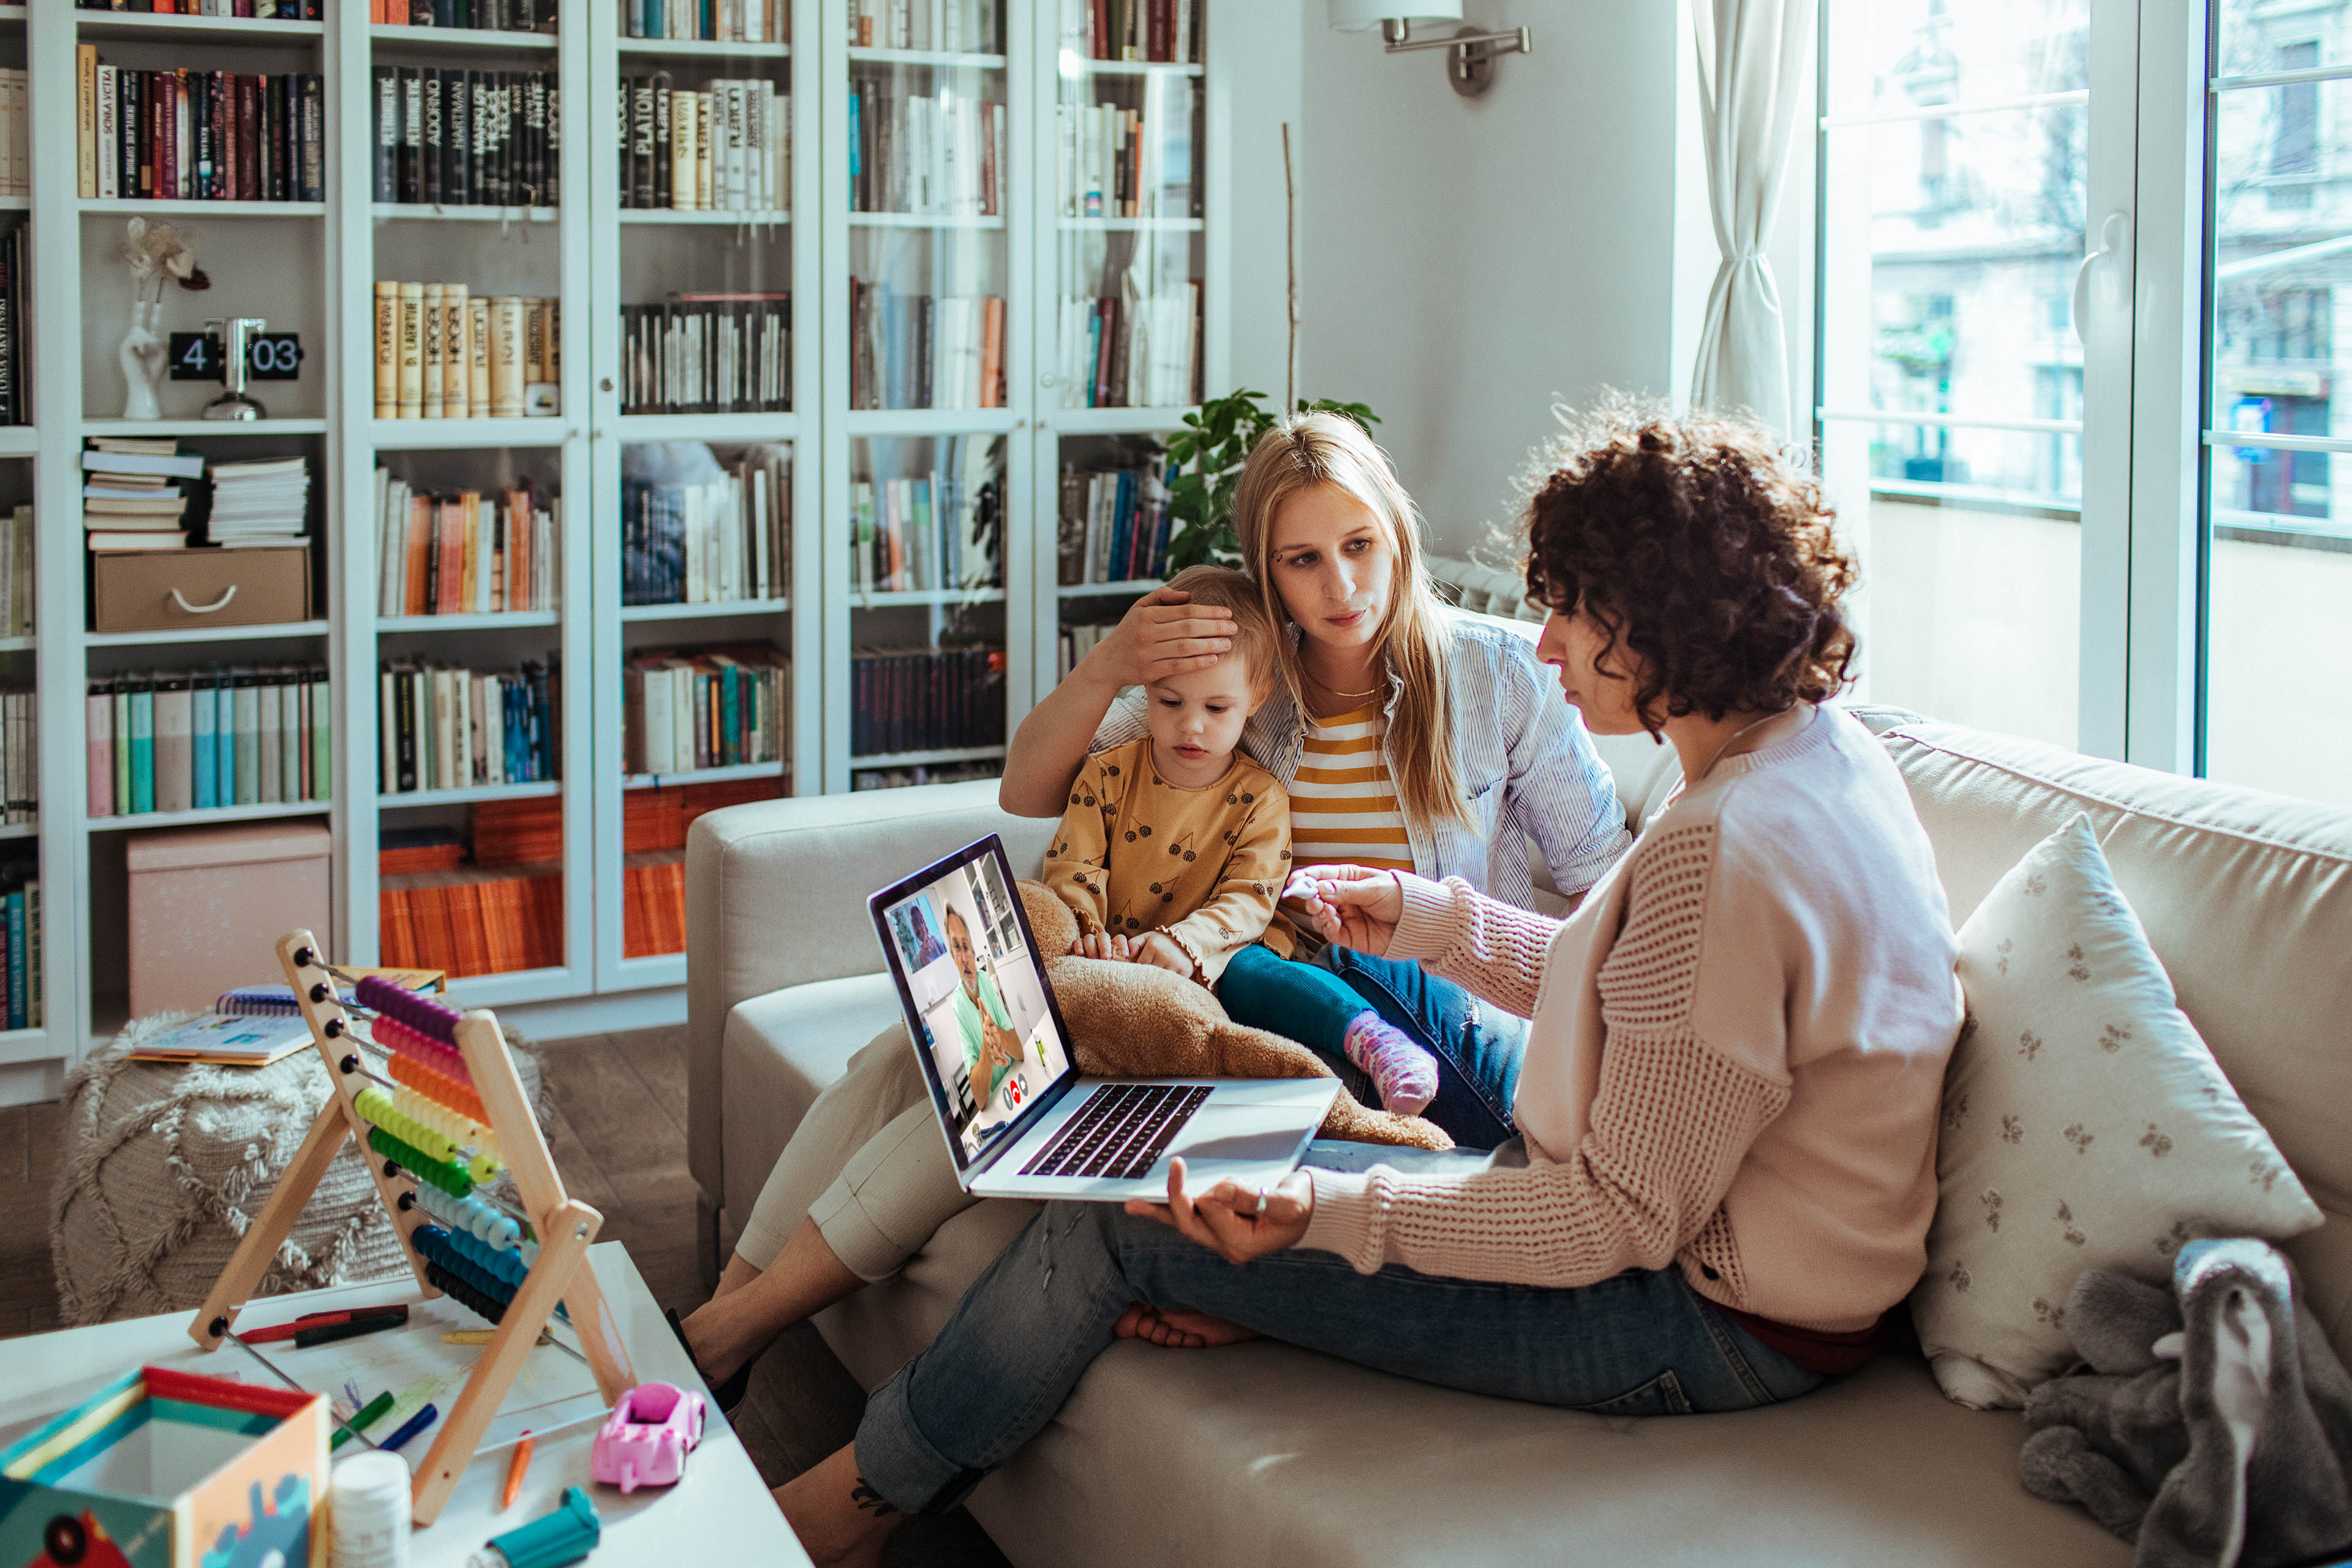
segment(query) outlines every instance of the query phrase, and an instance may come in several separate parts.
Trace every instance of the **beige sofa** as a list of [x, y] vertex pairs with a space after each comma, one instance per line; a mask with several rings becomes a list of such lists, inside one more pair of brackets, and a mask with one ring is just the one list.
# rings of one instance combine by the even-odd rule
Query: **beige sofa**
[[[2122, 1564], [2130, 1552], [2076, 1510], [2032, 1500], [2016, 1483], [2017, 1415], [1974, 1413], [1944, 1401], [1916, 1354], [1893, 1353], [1816, 1394], [1767, 1412], [1670, 1420], [1612, 1420], [1446, 1392], [1274, 1343], [1187, 1354], [1120, 1344], [1096, 1363], [1055, 1420], [969, 1505], [1005, 1553], [1018, 1564], [1184, 1563], [1282, 1568], [1438, 1563], [1908, 1564]], [[2083, 809], [2092, 813], [2117, 877], [2219, 1060], [2330, 1218], [2289, 1247], [2339, 1351], [2352, 1352], [2352, 814], [2079, 757], [2030, 742], [1880, 710], [1864, 712], [1904, 773], [1934, 845], [1956, 922], [2025, 849]], [[1017, 867], [1035, 868], [1051, 825], [1005, 816], [989, 783], [741, 806], [699, 818], [688, 844], [691, 1161], [712, 1225], [720, 1208], [739, 1222], [812, 1100], [898, 1012], [862, 901], [869, 891], [987, 831], [1002, 832]], [[1032, 1205], [989, 1202], [954, 1220], [902, 1275], [821, 1318], [821, 1331], [868, 1388], [928, 1343], [972, 1278], [1027, 1219]], [[1633, 816], [1654, 807], [1673, 782], [1669, 754], [1638, 739], [1603, 745]]]

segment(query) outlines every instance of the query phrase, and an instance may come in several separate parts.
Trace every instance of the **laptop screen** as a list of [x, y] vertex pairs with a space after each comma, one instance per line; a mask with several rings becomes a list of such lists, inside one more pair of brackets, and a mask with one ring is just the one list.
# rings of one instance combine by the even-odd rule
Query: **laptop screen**
[[1074, 1071], [1063, 1032], [999, 838], [992, 835], [873, 897], [874, 916], [955, 1156], [965, 1168], [1036, 1107], [1051, 1085]]

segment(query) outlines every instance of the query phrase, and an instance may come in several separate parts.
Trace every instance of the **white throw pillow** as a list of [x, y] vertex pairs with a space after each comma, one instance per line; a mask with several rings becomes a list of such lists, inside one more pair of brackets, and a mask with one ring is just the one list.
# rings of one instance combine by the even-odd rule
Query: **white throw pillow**
[[1958, 973], [1969, 1012], [1947, 1074], [1937, 1161], [1939, 1196], [1925, 1274], [1911, 1300], [1922, 1345], [1947, 1395], [1974, 1408], [2021, 1406], [2028, 1391], [2077, 1360], [2063, 1318], [2068, 1292], [2084, 1268], [2104, 1268], [2164, 1284], [2180, 1244], [2200, 1237], [2284, 1237], [2320, 1225], [2323, 1217], [2262, 1126], [2244, 1107], [2185, 1014], [2137, 917], [2119, 893], [2085, 815], [2029, 851], [1992, 889], [1958, 933]]

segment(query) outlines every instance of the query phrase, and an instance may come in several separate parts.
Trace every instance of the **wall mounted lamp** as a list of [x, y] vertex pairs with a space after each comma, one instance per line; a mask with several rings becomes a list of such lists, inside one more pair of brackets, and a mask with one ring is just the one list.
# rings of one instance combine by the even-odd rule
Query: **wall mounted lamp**
[[1461, 0], [1407, 0], [1418, 8], [1402, 16], [1393, 11], [1400, 0], [1327, 0], [1328, 26], [1338, 31], [1364, 31], [1379, 25], [1387, 54], [1437, 50], [1446, 50], [1448, 78], [1457, 93], [1470, 97], [1481, 95], [1493, 84], [1496, 58], [1507, 53], [1531, 53], [1531, 29], [1526, 26], [1491, 33], [1468, 25], [1447, 37], [1414, 37], [1412, 31], [1414, 22], [1460, 22], [1463, 18]]

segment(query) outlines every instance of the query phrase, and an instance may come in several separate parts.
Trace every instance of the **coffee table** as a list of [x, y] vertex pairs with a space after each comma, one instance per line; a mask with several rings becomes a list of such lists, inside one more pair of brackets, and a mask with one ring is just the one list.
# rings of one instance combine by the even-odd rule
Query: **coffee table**
[[[623, 1493], [590, 1481], [593, 1422], [536, 1436], [534, 1454], [514, 1510], [501, 1513], [498, 1506], [510, 1450], [480, 1453], [467, 1468], [436, 1524], [414, 1534], [408, 1561], [417, 1568], [459, 1568], [488, 1538], [545, 1514], [572, 1484], [588, 1489], [602, 1519], [602, 1537], [590, 1568], [675, 1568], [684, 1549], [707, 1561], [797, 1568], [810, 1561], [790, 1531], [740, 1440], [713, 1405], [702, 1441], [677, 1486]], [[234, 1345], [207, 1354], [188, 1338], [189, 1311], [180, 1311], [11, 1340], [0, 1352], [0, 1442], [83, 1399], [110, 1379], [142, 1363], [258, 1381], [267, 1374]], [[665, 1382], [709, 1395], [620, 1242], [592, 1246], [587, 1256], [640, 1380]], [[399, 1282], [375, 1282], [256, 1300], [241, 1321], [252, 1323], [277, 1321], [344, 1304], [400, 1299]], [[421, 1460], [426, 1445], [419, 1439], [408, 1457]]]

